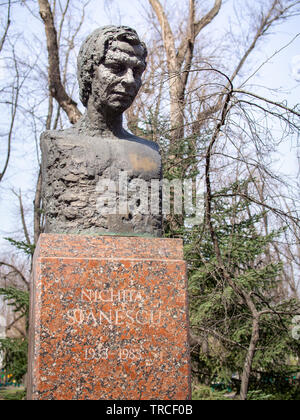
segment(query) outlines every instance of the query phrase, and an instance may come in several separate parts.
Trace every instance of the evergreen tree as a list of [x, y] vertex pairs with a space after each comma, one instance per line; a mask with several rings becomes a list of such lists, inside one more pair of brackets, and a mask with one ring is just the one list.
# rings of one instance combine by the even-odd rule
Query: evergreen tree
[[[27, 370], [27, 360], [28, 340], [26, 336], [22, 337], [0, 339], [0, 351], [4, 357], [4, 370], [11, 375], [11, 378], [17, 382], [21, 382]], [[15, 287], [10, 287], [6, 288], [0, 288], [0, 293], [8, 303], [8, 305], [13, 307], [13, 309], [17, 316], [17, 320], [21, 319], [25, 317], [26, 327], [28, 330], [29, 310], [29, 293]]]
[[270, 259], [269, 245], [280, 235], [282, 231], [274, 231], [267, 235], [260, 233], [261, 223], [265, 213], [254, 213], [250, 203], [244, 198], [239, 197], [238, 191], [248, 187], [250, 181], [243, 183], [236, 183], [214, 195], [212, 206], [212, 220], [224, 268], [231, 278], [231, 282], [224, 276], [217, 259], [210, 233], [204, 224], [186, 233], [185, 255], [188, 262], [190, 293], [191, 324], [193, 341], [196, 346], [193, 352], [193, 363], [196, 364], [200, 380], [210, 384], [216, 378], [225, 384], [231, 382], [232, 374], [236, 374], [241, 378], [244, 373], [250, 346], [253, 338], [253, 315], [245, 301], [243, 291], [250, 295], [259, 316], [256, 333], [258, 338], [253, 351], [253, 359], [249, 361], [251, 375], [248, 379], [262, 382], [267, 377], [285, 376], [291, 371], [290, 361], [300, 353], [300, 344], [291, 337], [289, 330], [293, 318], [299, 309], [299, 302], [293, 299], [282, 300], [277, 293], [279, 275], [282, 269], [282, 264]]

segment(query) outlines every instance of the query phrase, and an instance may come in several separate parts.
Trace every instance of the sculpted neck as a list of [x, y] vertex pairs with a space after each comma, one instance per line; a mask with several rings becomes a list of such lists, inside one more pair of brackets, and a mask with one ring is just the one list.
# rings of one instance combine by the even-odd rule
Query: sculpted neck
[[123, 119], [122, 114], [118, 113], [106, 112], [103, 110], [100, 112], [93, 107], [89, 105], [86, 112], [79, 122], [78, 127], [79, 131], [83, 131], [93, 136], [114, 137], [120, 137], [124, 135], [125, 131], [123, 128]]

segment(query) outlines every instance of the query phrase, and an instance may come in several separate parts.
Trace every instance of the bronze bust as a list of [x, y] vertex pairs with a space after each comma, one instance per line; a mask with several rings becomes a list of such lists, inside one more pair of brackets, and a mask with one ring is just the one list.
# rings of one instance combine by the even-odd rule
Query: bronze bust
[[[133, 210], [130, 188], [125, 203], [122, 197], [120, 179], [126, 175], [129, 184], [131, 180], [142, 180], [150, 192], [152, 182], [161, 181], [162, 171], [159, 149], [156, 143], [134, 136], [123, 128], [123, 113], [133, 102], [142, 84], [142, 75], [146, 67], [147, 49], [134, 30], [124, 26], [108, 26], [95, 30], [82, 45], [78, 58], [78, 77], [81, 101], [86, 108], [86, 112], [76, 125], [70, 129], [44, 132], [41, 137], [42, 161], [42, 191], [46, 233], [103, 234], [147, 234], [153, 236], [161, 236], [161, 210], [151, 213], [150, 207], [145, 211], [139, 211], [138, 199]], [[99, 206], [99, 196], [105, 192], [99, 186], [103, 180], [113, 183], [116, 187], [105, 191], [106, 199], [116, 201], [115, 211], [110, 212], [103, 206]]]

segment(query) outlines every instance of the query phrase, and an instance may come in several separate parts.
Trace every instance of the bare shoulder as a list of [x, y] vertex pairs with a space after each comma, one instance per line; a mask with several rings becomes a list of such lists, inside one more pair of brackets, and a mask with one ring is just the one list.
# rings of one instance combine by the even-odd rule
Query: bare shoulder
[[158, 143], [157, 143], [153, 141], [136, 136], [126, 131], [126, 135], [125, 139], [150, 148], [157, 152], [159, 152], [160, 149]]
[[54, 141], [58, 141], [66, 139], [74, 138], [78, 135], [76, 130], [72, 127], [64, 130], [49, 130], [45, 131], [42, 133], [40, 138], [41, 144], [44, 142]]

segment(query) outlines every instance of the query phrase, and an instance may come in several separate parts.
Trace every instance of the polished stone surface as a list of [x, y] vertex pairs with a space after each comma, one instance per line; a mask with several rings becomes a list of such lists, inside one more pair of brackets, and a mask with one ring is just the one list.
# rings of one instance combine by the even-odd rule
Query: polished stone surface
[[36, 400], [127, 400], [148, 400], [152, 399], [181, 400], [190, 399], [190, 366], [188, 336], [188, 314], [186, 272], [186, 265], [183, 260], [181, 240], [173, 239], [126, 237], [92, 237], [87, 236], [42, 234], [34, 258], [34, 281], [31, 294], [31, 318], [28, 398]]

